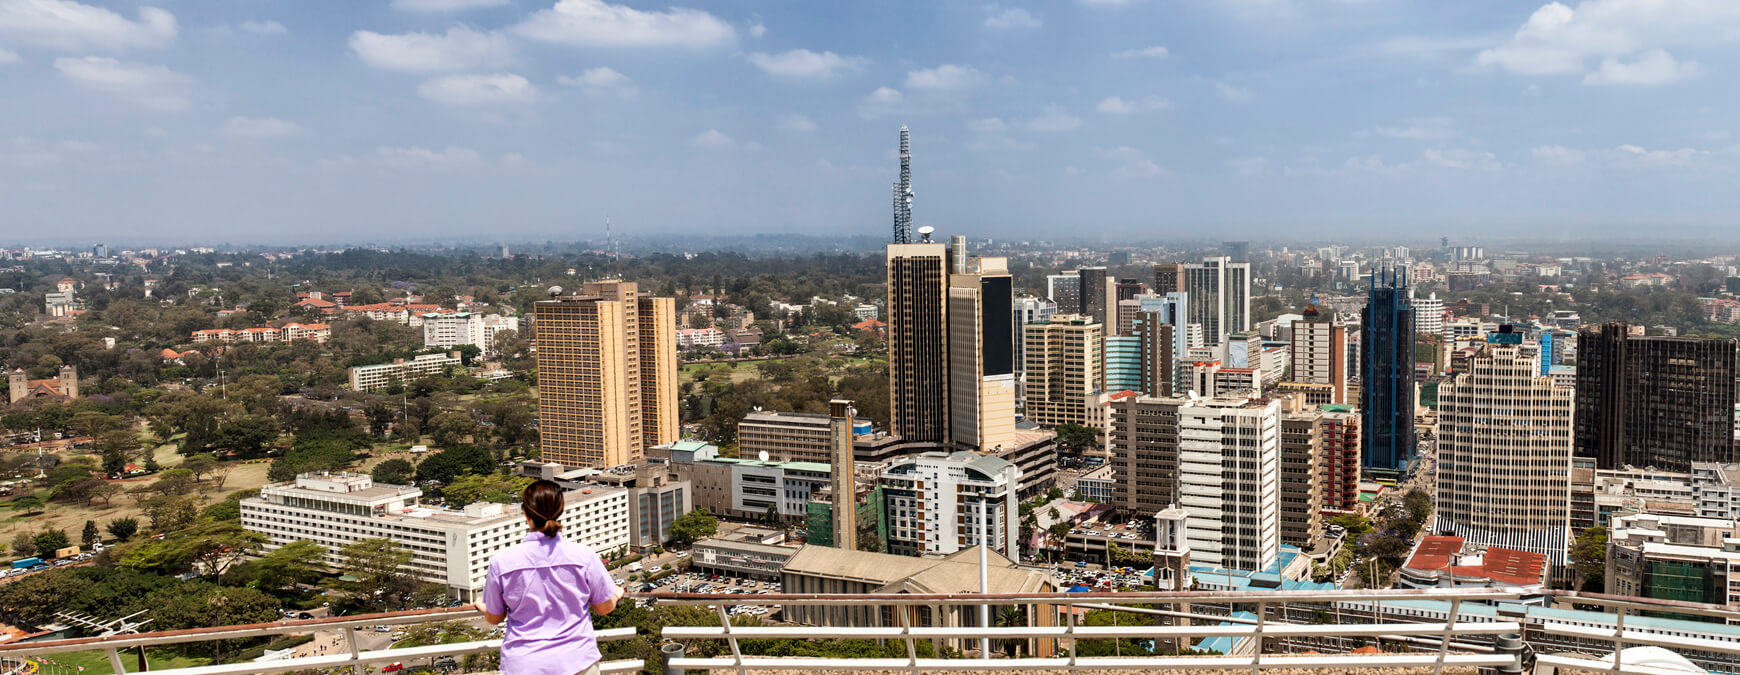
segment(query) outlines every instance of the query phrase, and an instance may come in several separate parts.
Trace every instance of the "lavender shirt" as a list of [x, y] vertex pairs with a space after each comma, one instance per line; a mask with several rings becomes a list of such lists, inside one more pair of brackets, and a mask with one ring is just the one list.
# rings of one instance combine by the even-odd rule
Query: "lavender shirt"
[[587, 546], [530, 531], [522, 543], [504, 551], [490, 561], [483, 597], [484, 607], [492, 614], [507, 614], [506, 629], [502, 651], [502, 673], [509, 675], [573, 675], [602, 660], [592, 626], [590, 606], [610, 600], [618, 589], [598, 555]]

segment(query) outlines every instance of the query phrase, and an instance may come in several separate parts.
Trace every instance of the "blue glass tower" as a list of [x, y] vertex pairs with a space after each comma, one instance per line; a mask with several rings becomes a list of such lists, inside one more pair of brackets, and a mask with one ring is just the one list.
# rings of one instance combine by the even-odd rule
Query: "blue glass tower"
[[1366, 473], [1378, 477], [1394, 478], [1406, 471], [1415, 451], [1414, 412], [1415, 408], [1414, 359], [1415, 316], [1410, 302], [1406, 267], [1383, 266], [1374, 270], [1371, 276], [1368, 302], [1362, 313], [1361, 357], [1362, 465]]

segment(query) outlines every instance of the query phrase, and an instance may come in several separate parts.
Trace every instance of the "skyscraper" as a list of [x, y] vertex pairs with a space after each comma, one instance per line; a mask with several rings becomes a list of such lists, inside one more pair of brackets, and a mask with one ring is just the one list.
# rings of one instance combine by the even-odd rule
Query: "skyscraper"
[[1323, 418], [1316, 412], [1291, 412], [1281, 417], [1280, 524], [1281, 542], [1308, 550], [1314, 546], [1322, 531], [1322, 504]]
[[849, 400], [835, 399], [830, 401], [829, 431], [830, 435], [830, 482], [833, 499], [830, 521], [833, 546], [847, 550], [857, 550], [857, 519], [856, 512], [854, 436], [852, 427], [855, 422], [856, 412]]
[[949, 423], [951, 444], [972, 449], [1014, 448], [1015, 436], [1015, 403], [1016, 389], [1014, 353], [1012, 278], [1008, 273], [1006, 258], [973, 258], [961, 265], [963, 272], [949, 275], [948, 326]]
[[1291, 323], [1291, 382], [1331, 386], [1330, 403], [1346, 403], [1347, 373], [1346, 361], [1347, 347], [1346, 328], [1323, 318], [1316, 305], [1312, 304], [1303, 313], [1304, 318]]
[[1736, 340], [1631, 335], [1631, 327], [1620, 322], [1582, 328], [1577, 339], [1576, 406], [1574, 445], [1576, 457], [1593, 459], [1599, 469], [1616, 469], [1628, 465], [1689, 473], [1692, 462], [1735, 462], [1732, 437], [1736, 374]]
[[1366, 472], [1392, 477], [1406, 470], [1414, 457], [1415, 441], [1414, 427], [1415, 389], [1413, 377], [1414, 317], [1409, 301], [1406, 267], [1378, 269], [1372, 273], [1368, 303], [1362, 311], [1361, 359], [1362, 461]]
[[890, 429], [892, 434], [907, 440], [939, 443], [946, 442], [948, 433], [948, 371], [947, 310], [949, 255], [948, 247], [940, 243], [889, 244], [886, 251], [887, 279], [887, 338], [889, 347]]
[[1107, 335], [1114, 334], [1108, 321], [1115, 320], [1112, 314], [1115, 303], [1115, 283], [1105, 267], [1078, 268], [1080, 300], [1080, 308], [1075, 312], [1092, 318], [1103, 327], [1107, 327]]
[[1164, 295], [1175, 292], [1181, 292], [1185, 289], [1181, 286], [1184, 276], [1184, 265], [1177, 263], [1155, 264], [1154, 284], [1151, 290], [1154, 294]]
[[893, 186], [893, 231], [892, 244], [911, 244], [912, 226], [912, 218], [911, 209], [913, 198], [911, 175], [910, 132], [903, 124], [899, 133], [899, 180]]
[[1103, 335], [1101, 325], [1084, 315], [1055, 315], [1046, 322], [1026, 325], [1024, 334], [1026, 364], [1025, 409], [1027, 418], [1040, 425], [1050, 427], [1066, 423], [1085, 424], [1088, 398], [1103, 388]]
[[1473, 543], [1545, 554], [1554, 564], [1564, 565], [1569, 537], [1572, 389], [1553, 386], [1551, 378], [1538, 375], [1538, 346], [1521, 342], [1521, 333], [1503, 332], [1490, 334], [1481, 354], [1472, 359], [1471, 368], [1439, 386], [1438, 486], [1436, 500], [1438, 530], [1461, 536]]
[[1041, 322], [1048, 319], [1057, 312], [1058, 304], [1044, 298], [1023, 297], [1013, 300], [1012, 333], [1014, 348], [1014, 366], [1018, 379], [1025, 374], [1024, 351], [1024, 326], [1029, 323]]
[[1223, 344], [1228, 334], [1250, 330], [1250, 271], [1248, 263], [1233, 262], [1228, 256], [1205, 257], [1202, 262], [1181, 265], [1183, 291], [1189, 295], [1190, 323], [1202, 324], [1205, 343], [1211, 347]]
[[572, 467], [610, 467], [641, 461], [645, 448], [675, 441], [678, 437], [678, 408], [676, 392], [675, 300], [638, 293], [636, 284], [616, 279], [585, 284], [580, 295], [561, 296], [534, 304], [539, 380], [539, 420], [543, 459]]
[[1222, 249], [1225, 254], [1232, 262], [1243, 263], [1249, 263], [1249, 253], [1250, 241], [1228, 241], [1222, 243]]
[[1056, 311], [1067, 314], [1079, 314], [1082, 300], [1080, 280], [1080, 274], [1056, 274], [1046, 276], [1046, 297], [1056, 304]]

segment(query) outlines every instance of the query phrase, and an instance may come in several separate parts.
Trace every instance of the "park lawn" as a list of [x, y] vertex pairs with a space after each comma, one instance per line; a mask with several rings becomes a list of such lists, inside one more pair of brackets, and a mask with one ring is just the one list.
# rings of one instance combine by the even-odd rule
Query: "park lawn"
[[761, 363], [777, 360], [784, 360], [797, 357], [787, 357], [787, 359], [761, 359], [749, 361], [740, 361], [727, 364], [715, 363], [697, 363], [685, 364], [680, 367], [679, 384], [692, 381], [695, 373], [704, 368], [718, 368], [725, 365], [731, 366], [731, 378], [734, 383], [748, 381], [758, 378], [761, 374], [755, 367]]
[[[101, 651], [86, 651], [56, 654], [45, 657], [58, 663], [71, 675], [115, 675], [105, 652]], [[162, 669], [191, 667], [210, 664], [211, 659], [204, 657], [189, 657], [165, 650], [147, 649], [147, 665], [153, 671]], [[129, 650], [121, 654], [123, 665], [130, 672], [137, 672], [137, 652]], [[54, 666], [49, 666], [41, 672], [51, 674], [56, 672]], [[76, 669], [80, 666], [84, 667], [83, 672]]]

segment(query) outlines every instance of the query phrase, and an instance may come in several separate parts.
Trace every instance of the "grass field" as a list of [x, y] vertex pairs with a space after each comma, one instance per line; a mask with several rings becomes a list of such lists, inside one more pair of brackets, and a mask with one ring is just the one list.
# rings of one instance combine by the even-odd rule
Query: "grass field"
[[707, 363], [687, 364], [680, 366], [679, 385], [692, 381], [695, 373], [703, 369], [713, 370], [726, 368], [730, 368], [732, 382], [741, 382], [751, 380], [759, 377], [758, 364], [773, 361], [788, 360], [794, 356], [786, 359], [769, 359], [728, 363]]
[[[55, 675], [60, 672], [69, 675], [115, 675], [105, 652], [99, 651], [58, 653], [47, 657], [59, 665], [44, 665], [39, 672], [43, 675]], [[150, 670], [191, 667], [209, 664], [210, 658], [192, 658], [161, 650], [147, 650], [147, 664]], [[138, 672], [137, 651], [129, 651], [122, 654], [123, 666], [130, 672]]]

